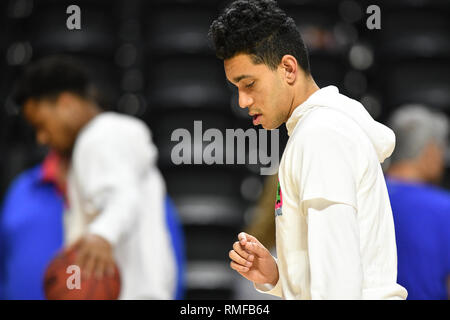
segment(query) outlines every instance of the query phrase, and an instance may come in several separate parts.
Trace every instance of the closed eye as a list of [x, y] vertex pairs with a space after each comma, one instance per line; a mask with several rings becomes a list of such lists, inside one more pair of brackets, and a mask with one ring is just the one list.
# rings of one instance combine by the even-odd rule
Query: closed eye
[[254, 85], [255, 81], [251, 82], [250, 84], [246, 85], [246, 88], [250, 88]]

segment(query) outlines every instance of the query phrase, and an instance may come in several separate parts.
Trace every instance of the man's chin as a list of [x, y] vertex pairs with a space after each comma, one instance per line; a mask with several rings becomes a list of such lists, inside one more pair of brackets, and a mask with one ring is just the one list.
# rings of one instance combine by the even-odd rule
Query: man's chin
[[269, 125], [261, 123], [262, 128], [266, 130], [272, 130], [277, 129], [280, 125], [273, 124]]

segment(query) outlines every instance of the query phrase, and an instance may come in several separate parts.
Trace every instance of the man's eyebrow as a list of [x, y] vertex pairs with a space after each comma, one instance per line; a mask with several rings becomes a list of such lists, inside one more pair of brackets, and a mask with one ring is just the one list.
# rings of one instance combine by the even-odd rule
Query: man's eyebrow
[[241, 75], [239, 76], [234, 78], [233, 81], [237, 83], [243, 79], [251, 77], [250, 75]]

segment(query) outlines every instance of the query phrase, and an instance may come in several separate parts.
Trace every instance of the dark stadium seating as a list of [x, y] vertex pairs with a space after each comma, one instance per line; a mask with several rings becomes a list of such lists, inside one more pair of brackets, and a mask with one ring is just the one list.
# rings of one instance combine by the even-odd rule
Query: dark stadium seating
[[152, 10], [149, 15], [149, 19], [145, 20], [146, 26], [146, 44], [147, 50], [156, 55], [194, 54], [213, 54], [212, 48], [209, 44], [207, 35], [211, 22], [211, 18], [216, 11], [208, 7], [191, 9], [181, 6], [173, 7], [169, 6], [158, 10]]
[[423, 57], [431, 57], [435, 58], [450, 57], [450, 38], [447, 33], [439, 31], [444, 30], [450, 30], [449, 12], [433, 9], [423, 9], [419, 11], [411, 9], [398, 9], [385, 12], [383, 12], [383, 27], [380, 32], [380, 41], [384, 45], [376, 47], [378, 53], [387, 59], [394, 59], [398, 60], [406, 58]]
[[402, 63], [391, 67], [390, 70], [386, 70], [386, 92], [389, 105], [396, 106], [406, 103], [422, 103], [441, 110], [450, 115], [450, 61], [416, 59], [408, 63]]
[[229, 92], [226, 86], [226, 81], [223, 66], [218, 60], [213, 57], [204, 58], [200, 57], [190, 57], [186, 56], [181, 58], [162, 59], [158, 59], [151, 67], [148, 74], [148, 92], [149, 104], [156, 108], [184, 107], [195, 108], [209, 107], [218, 108], [229, 107]]

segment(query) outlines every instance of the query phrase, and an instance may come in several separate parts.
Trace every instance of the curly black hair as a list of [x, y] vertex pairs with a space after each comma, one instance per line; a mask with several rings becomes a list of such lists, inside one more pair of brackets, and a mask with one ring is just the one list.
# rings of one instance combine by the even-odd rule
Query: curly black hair
[[252, 59], [255, 64], [265, 63], [270, 69], [275, 70], [280, 63], [283, 56], [289, 54], [296, 58], [300, 66], [306, 74], [310, 74], [310, 69], [308, 53], [306, 47], [295, 23], [278, 5], [275, 0], [239, 0], [233, 2], [225, 8], [221, 15], [210, 25], [209, 36], [215, 46], [216, 56], [220, 59], [225, 60], [234, 57], [236, 54], [243, 53], [251, 55]]
[[56, 55], [44, 58], [27, 66], [20, 78], [16, 81], [12, 96], [13, 101], [19, 106], [24, 104], [29, 98], [36, 99], [48, 98], [52, 99], [56, 98], [63, 92], [71, 92], [87, 99], [97, 100], [97, 89], [90, 80], [90, 72], [80, 61], [71, 56], [61, 55]]

